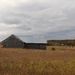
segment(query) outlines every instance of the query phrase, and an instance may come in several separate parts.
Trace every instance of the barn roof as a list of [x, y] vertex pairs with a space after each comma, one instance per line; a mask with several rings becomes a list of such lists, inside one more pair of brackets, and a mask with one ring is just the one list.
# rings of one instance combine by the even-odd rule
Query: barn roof
[[8, 40], [8, 39], [12, 37], [22, 42], [23, 42], [23, 41], [13, 34], [7, 38], [6, 39], [1, 42], [4, 42]]

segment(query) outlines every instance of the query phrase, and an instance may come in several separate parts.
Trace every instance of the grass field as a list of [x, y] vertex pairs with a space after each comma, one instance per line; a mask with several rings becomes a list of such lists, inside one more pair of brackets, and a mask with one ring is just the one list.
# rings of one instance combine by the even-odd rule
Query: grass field
[[[48, 47], [47, 46], [47, 50], [34, 50], [18, 49], [14, 49], [10, 48], [9, 50], [9, 48], [5, 49], [6, 48], [0, 48], [0, 75], [75, 75], [75, 47], [68, 47], [58, 46], [54, 46], [55, 50], [56, 51], [51, 51], [52, 46]], [[0, 47], [2, 47], [1, 45]]]

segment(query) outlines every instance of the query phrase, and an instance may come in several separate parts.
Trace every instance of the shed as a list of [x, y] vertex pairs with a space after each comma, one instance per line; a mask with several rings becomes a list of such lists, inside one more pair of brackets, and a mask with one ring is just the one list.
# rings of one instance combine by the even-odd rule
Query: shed
[[38, 49], [45, 50], [46, 49], [46, 45], [48, 44], [45, 43], [25, 43], [24, 47], [27, 49]]

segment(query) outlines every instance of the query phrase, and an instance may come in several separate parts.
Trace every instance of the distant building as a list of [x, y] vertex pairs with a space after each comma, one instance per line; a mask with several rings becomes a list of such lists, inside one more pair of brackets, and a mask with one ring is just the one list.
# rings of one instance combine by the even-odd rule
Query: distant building
[[10, 36], [4, 40], [2, 42], [3, 48], [24, 48], [24, 42], [18, 38], [14, 35], [12, 35]]
[[46, 49], [46, 45], [48, 44], [42, 43], [25, 43], [25, 45], [24, 45], [26, 49], [44, 49], [45, 50]]
[[41, 49], [45, 50], [46, 49], [46, 45], [48, 44], [44, 43], [26, 43], [24, 42], [14, 35], [12, 35], [10, 36], [4, 40], [2, 42], [3, 48], [20, 48], [33, 49]]

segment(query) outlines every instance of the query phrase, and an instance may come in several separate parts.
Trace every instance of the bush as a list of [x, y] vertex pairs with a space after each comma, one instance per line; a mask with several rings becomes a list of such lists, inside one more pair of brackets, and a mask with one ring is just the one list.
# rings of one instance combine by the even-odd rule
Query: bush
[[53, 51], [57, 50], [53, 47], [50, 49]]

